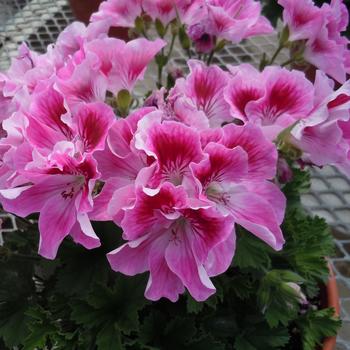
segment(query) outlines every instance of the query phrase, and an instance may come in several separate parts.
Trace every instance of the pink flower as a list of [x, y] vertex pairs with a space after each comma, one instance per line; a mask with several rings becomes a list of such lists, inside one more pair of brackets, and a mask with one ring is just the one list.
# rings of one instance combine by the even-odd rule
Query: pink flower
[[96, 60], [100, 62], [100, 69], [108, 80], [108, 90], [116, 94], [122, 89], [132, 90], [137, 81], [143, 79], [147, 66], [154, 58], [157, 53], [166, 45], [166, 42], [160, 39], [152, 41], [142, 38], [137, 39], [127, 42], [113, 38], [106, 38], [92, 41], [86, 45], [86, 52], [95, 56]]
[[[282, 222], [284, 214], [285, 202], [284, 196], [274, 184], [263, 180], [263, 175], [259, 181], [254, 180], [259, 173], [261, 177], [261, 165], [265, 159], [267, 164], [272, 165], [270, 169], [275, 169], [276, 159], [276, 151], [273, 159], [267, 150], [263, 136], [257, 137], [257, 129], [249, 124], [242, 127], [231, 124], [223, 127], [224, 135], [218, 143], [210, 142], [205, 146], [204, 151], [208, 156], [198, 164], [190, 165], [194, 175], [200, 182], [198, 189], [203, 197], [217, 204], [218, 210], [224, 215], [230, 215], [235, 221], [260, 238], [277, 250], [282, 248], [284, 241], [282, 233], [279, 226]], [[271, 177], [269, 170], [265, 174], [265, 178]], [[258, 174], [253, 172], [258, 168]], [[270, 144], [270, 150], [274, 146]], [[256, 166], [260, 163], [260, 169]]]
[[330, 164], [336, 166], [348, 175], [350, 174], [349, 163], [349, 153], [350, 145], [349, 141], [350, 99], [350, 82], [348, 81], [334, 93], [332, 88], [334, 83], [325, 76], [321, 71], [317, 71], [315, 85], [315, 98], [316, 102], [313, 110], [307, 118], [302, 120], [293, 128], [291, 133], [292, 137], [291, 142], [303, 151], [303, 160], [319, 166]]
[[31, 96], [31, 100], [24, 114], [17, 112], [9, 118], [4, 121], [3, 125], [7, 133], [7, 137], [1, 140], [1, 146], [5, 152], [2, 156], [4, 163], [1, 167], [1, 202], [6, 210], [21, 216], [26, 216], [31, 213], [40, 212], [39, 229], [41, 237], [39, 253], [45, 257], [52, 259], [56, 256], [57, 250], [64, 237], [70, 234], [76, 242], [80, 243], [89, 249], [99, 246], [99, 241], [92, 228], [88, 215], [93, 207], [92, 193], [95, 182], [99, 177], [96, 162], [92, 156], [95, 151], [104, 149], [104, 145], [107, 134], [115, 119], [114, 113], [110, 107], [102, 103], [80, 104], [73, 114], [67, 110], [63, 96], [53, 88], [52, 83], [36, 89]]
[[40, 81], [46, 80], [52, 76], [54, 69], [45, 58], [30, 50], [24, 42], [18, 49], [18, 55], [11, 61], [11, 65], [6, 73], [0, 74], [0, 83], [2, 86], [2, 92], [5, 97], [14, 97], [18, 91], [23, 90], [27, 92], [32, 92]]
[[206, 29], [203, 23], [197, 23], [191, 26], [190, 26], [188, 30], [188, 34], [190, 38], [194, 43], [196, 51], [202, 53], [208, 53], [212, 51], [214, 49], [215, 45], [214, 40], [214, 36], [206, 32]]
[[174, 19], [176, 18], [176, 11], [175, 0], [143, 0], [142, 3], [143, 10], [154, 20], [158, 19], [159, 20], [165, 25], [166, 25]]
[[5, 83], [5, 77], [2, 78], [1, 72], [0, 74], [0, 122], [1, 122], [11, 116], [11, 115], [15, 110], [15, 104], [12, 98], [13, 97], [8, 97], [4, 94], [3, 90]]
[[289, 31], [289, 40], [294, 41], [298, 40], [305, 39], [315, 38], [318, 34], [323, 25], [324, 21], [324, 16], [320, 8], [319, 8], [313, 4], [315, 3], [311, 0], [293, 1], [295, 0], [278, 0], [278, 3], [284, 8], [283, 15], [283, 19], [284, 23], [288, 25]]
[[39, 254], [49, 259], [54, 259], [58, 248], [64, 238], [70, 234], [74, 240], [89, 249], [94, 248], [100, 245], [99, 240], [93, 230], [87, 214], [92, 208], [92, 201], [91, 192], [98, 177], [96, 170], [96, 163], [91, 156], [79, 157], [74, 156], [76, 152], [73, 143], [64, 141], [57, 144], [48, 161], [44, 163], [42, 167], [34, 168], [38, 161], [33, 161], [32, 168], [24, 173], [31, 184], [16, 188], [0, 191], [4, 208], [8, 211], [24, 217], [35, 212], [40, 212], [39, 225], [40, 237]]
[[51, 86], [41, 92], [33, 95], [33, 99], [27, 117], [29, 121], [29, 126], [25, 132], [31, 144], [40, 149], [43, 154], [52, 151], [58, 141], [70, 141], [74, 142], [81, 153], [91, 153], [96, 150], [104, 149], [104, 145], [107, 134], [115, 119], [114, 113], [110, 107], [100, 102], [85, 104], [80, 105], [72, 116], [65, 108], [63, 96]]
[[228, 67], [233, 76], [224, 90], [224, 96], [227, 103], [229, 104], [232, 116], [243, 121], [247, 121], [248, 119], [246, 108], [251, 102], [261, 99], [265, 94], [265, 85], [262, 79], [260, 72], [252, 66], [248, 64], [244, 64], [237, 66], [230, 66]]
[[80, 22], [73, 22], [64, 29], [59, 35], [57, 39], [55, 44], [49, 48], [47, 55], [51, 56], [54, 62], [57, 64], [59, 63], [58, 67], [63, 66], [65, 62], [68, 58], [73, 56], [77, 54], [82, 48], [85, 43], [98, 38], [102, 38], [107, 36], [108, 28], [101, 24], [90, 24], [87, 26]]
[[[153, 196], [146, 195], [141, 189], [136, 192], [135, 204], [131, 208], [126, 210], [121, 225], [124, 231], [124, 238], [130, 241], [107, 255], [113, 269], [128, 275], [133, 275], [147, 271], [151, 271], [145, 294], [148, 299], [155, 300], [165, 297], [173, 301], [178, 299], [179, 294], [183, 293], [185, 286], [197, 301], [203, 301], [215, 292], [215, 288], [209, 278], [226, 270], [230, 263], [234, 252], [233, 223], [229, 217], [218, 216], [216, 212], [210, 209], [194, 208], [189, 205], [186, 193], [182, 187], [176, 187], [169, 183], [164, 183], [157, 194]], [[225, 250], [225, 245], [230, 248]]]
[[[307, 117], [313, 106], [313, 85], [306, 79], [304, 74], [298, 71], [289, 71], [283, 68], [277, 67], [268, 67], [260, 74], [251, 67], [244, 66], [242, 71], [234, 66], [231, 70], [234, 76], [230, 83], [225, 91], [225, 95], [226, 101], [230, 104], [233, 117], [240, 119], [244, 122], [249, 121], [260, 126], [267, 137], [272, 140], [284, 129], [294, 123], [299, 119]], [[248, 73], [252, 78], [246, 79]]]
[[179, 15], [180, 21], [182, 24], [186, 24], [188, 26], [198, 23], [207, 17], [207, 8], [204, 0], [174, 0], [177, 11]]
[[159, 118], [161, 114], [154, 114], [154, 120], [147, 117], [138, 123], [139, 129], [135, 136], [136, 140], [135, 145], [137, 149], [144, 151], [149, 157], [156, 159], [149, 167], [144, 169], [139, 177], [145, 187], [153, 188], [157, 188], [165, 181], [178, 185], [183, 184], [191, 176], [189, 165], [193, 162], [199, 162], [203, 157], [200, 141], [199, 132], [178, 122], [168, 121], [160, 122]]
[[89, 56], [76, 66], [72, 66], [72, 71], [69, 76], [57, 79], [56, 84], [58, 90], [63, 95], [68, 106], [73, 112], [83, 103], [100, 102], [104, 102], [107, 90], [107, 80], [105, 76], [99, 73], [99, 62], [95, 60], [95, 57]]
[[245, 126], [239, 126], [232, 124], [227, 125], [223, 127], [223, 138], [217, 141], [230, 149], [237, 147], [241, 147], [247, 154], [248, 158], [248, 177], [250, 180], [255, 179], [273, 179], [276, 173], [277, 153], [275, 145], [270, 141], [265, 138], [260, 128], [256, 127], [248, 122]]
[[293, 178], [293, 173], [290, 167], [285, 159], [281, 158], [278, 159], [277, 169], [278, 181], [283, 184], [286, 183], [290, 182]]
[[[101, 207], [107, 208], [108, 215], [124, 230], [123, 238], [128, 242], [107, 255], [113, 269], [130, 276], [150, 270], [150, 277], [145, 294], [148, 299], [157, 300], [163, 296], [175, 302], [185, 286], [196, 300], [205, 300], [216, 290], [208, 278], [224, 272], [231, 263], [235, 247], [233, 224], [238, 223], [276, 249], [281, 249], [284, 241], [280, 227], [284, 215], [285, 199], [278, 187], [266, 180], [272, 178], [276, 171], [277, 152], [275, 146], [265, 138], [259, 128], [250, 124], [239, 126], [231, 124], [219, 129], [197, 129], [188, 127], [177, 121], [168, 121], [165, 111], [153, 110], [142, 110], [119, 122], [110, 130], [123, 136], [110, 135], [109, 148], [111, 157], [105, 166], [112, 170], [113, 158], [118, 158], [114, 171], [107, 171], [109, 178], [105, 194], [100, 197]], [[139, 157], [135, 163], [127, 158], [131, 154]], [[97, 210], [96, 217], [105, 218], [101, 210]], [[155, 100], [160, 107], [164, 101], [160, 98]], [[101, 156], [107, 155], [103, 150]]]
[[207, 2], [208, 10], [207, 32], [212, 35], [236, 43], [248, 37], [256, 35], [268, 34], [273, 32], [273, 28], [267, 19], [261, 15], [261, 7], [260, 3], [252, 0], [210, 0]]
[[21, 170], [23, 170], [27, 162], [32, 160], [31, 154], [32, 148], [26, 141], [24, 135], [25, 130], [28, 126], [28, 121], [22, 112], [18, 111], [13, 113], [10, 117], [6, 119], [2, 122], [3, 136], [0, 141], [0, 153], [1, 157], [0, 168], [0, 189], [15, 187], [23, 184], [27, 182], [26, 178], [21, 175]]
[[108, 0], [101, 3], [97, 12], [92, 14], [91, 18], [91, 22], [105, 21], [109, 22], [111, 26], [120, 27], [134, 27], [136, 18], [141, 15], [142, 9], [140, 0]]
[[190, 69], [190, 73], [186, 79], [178, 79], [174, 87], [170, 93], [170, 97], [179, 96], [186, 97], [199, 111], [203, 111], [209, 120], [209, 123], [211, 127], [221, 126], [221, 124], [232, 120], [229, 111], [229, 104], [224, 100], [223, 92], [228, 82], [229, 77], [228, 74], [216, 66], [207, 67], [204, 63], [194, 60], [190, 60], [188, 63]]
[[97, 161], [98, 165], [98, 169], [101, 174], [101, 180], [105, 182], [101, 192], [98, 196], [94, 198], [94, 208], [89, 217], [95, 220], [112, 220], [114, 215], [110, 215], [108, 211], [108, 206], [115, 192], [119, 189], [123, 194], [128, 192], [134, 188], [134, 185], [140, 171], [149, 165], [150, 161], [145, 153], [135, 148], [134, 143], [134, 137], [136, 130], [138, 121], [149, 114], [151, 114], [155, 109], [150, 107], [146, 107], [138, 110], [131, 114], [125, 119], [118, 119], [113, 125], [109, 132], [105, 149], [95, 152], [94, 157]]
[[320, 9], [310, 0], [297, 1], [285, 0], [279, 0], [279, 3], [284, 7], [283, 16], [285, 22], [288, 26], [290, 33], [289, 41], [306, 40], [305, 44], [304, 59], [318, 68], [339, 82], [344, 83], [346, 79], [346, 73], [350, 73], [349, 55], [349, 51], [347, 47], [349, 42], [347, 38], [341, 36], [341, 32], [346, 30], [348, 22], [348, 12], [344, 3], [340, 0], [332, 0], [330, 5], [325, 3]]
[[200, 130], [209, 129], [209, 121], [207, 117], [203, 111], [198, 110], [191, 100], [180, 92], [179, 94], [173, 93], [165, 98], [165, 94], [166, 92], [164, 88], [156, 91], [145, 101], [145, 105], [153, 106], [157, 107], [161, 112], [162, 110], [162, 115], [159, 120], [171, 120], [180, 122], [195, 129]]

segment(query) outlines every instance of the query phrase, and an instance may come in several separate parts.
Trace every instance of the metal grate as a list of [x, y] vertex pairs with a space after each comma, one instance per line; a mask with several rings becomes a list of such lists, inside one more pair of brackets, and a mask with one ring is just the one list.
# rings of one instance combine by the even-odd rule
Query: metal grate
[[[342, 306], [343, 326], [338, 338], [337, 350], [350, 349], [350, 205], [350, 181], [332, 167], [312, 170], [313, 179], [311, 191], [303, 196], [303, 203], [307, 209], [313, 213], [326, 218], [333, 228], [334, 238], [337, 249], [336, 257], [332, 261], [336, 271]], [[10, 59], [16, 55], [18, 45], [25, 40], [31, 48], [40, 52], [44, 52], [48, 44], [53, 42], [59, 34], [73, 19], [67, 0], [0, 0], [0, 70], [6, 69], [10, 63]], [[214, 62], [222, 66], [230, 64], [250, 63], [257, 66], [264, 52], [271, 53], [275, 48], [275, 37], [267, 36], [249, 39], [238, 45], [232, 45], [227, 47], [214, 58]], [[155, 88], [155, 67], [151, 66], [143, 82], [136, 87], [136, 95], [140, 97], [147, 91]], [[16, 221], [13, 216], [5, 213], [0, 213], [0, 218], [3, 222], [2, 233], [7, 233], [17, 229]], [[173, 66], [185, 68], [187, 59], [183, 51], [175, 46], [174, 57], [171, 62]], [[279, 58], [279, 63], [287, 60], [287, 55], [283, 52]]]

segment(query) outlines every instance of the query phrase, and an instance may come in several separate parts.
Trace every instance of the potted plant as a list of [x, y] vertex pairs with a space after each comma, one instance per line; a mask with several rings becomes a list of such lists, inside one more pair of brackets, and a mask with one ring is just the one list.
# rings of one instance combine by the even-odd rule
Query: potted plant
[[[20, 230], [4, 237], [5, 244], [0, 248], [0, 343], [3, 349], [126, 349], [130, 350], [153, 349], [263, 350], [268, 349], [332, 349], [340, 325], [338, 300], [335, 281], [330, 275], [327, 257], [333, 253], [332, 238], [325, 220], [306, 214], [299, 196], [310, 187], [310, 167], [330, 164], [349, 174], [349, 122], [350, 82], [345, 82], [347, 50], [344, 39], [339, 40], [344, 24], [345, 6], [340, 2], [318, 8], [308, 1], [294, 2], [282, 0], [284, 28], [278, 35], [279, 47], [275, 54], [262, 57], [260, 70], [250, 65], [219, 67], [213, 63], [218, 52], [230, 42], [237, 43], [251, 36], [273, 33], [274, 29], [262, 13], [258, 1], [107, 1], [102, 4], [87, 26], [79, 22], [71, 23], [44, 55], [36, 53], [23, 44], [8, 70], [0, 75], [0, 97], [2, 116], [0, 199], [4, 210], [15, 215]], [[155, 60], [154, 88], [139, 101], [132, 92], [152, 60]], [[335, 41], [338, 45], [337, 58], [342, 65], [328, 70], [314, 44], [316, 40], [325, 40], [325, 58]], [[283, 67], [273, 64], [279, 52], [296, 42], [305, 48]], [[310, 60], [318, 69], [314, 84], [301, 72], [285, 68], [291, 63]], [[174, 45], [179, 45], [189, 57], [186, 72], [169, 66]], [[110, 26], [131, 27], [135, 38], [128, 42], [107, 36]], [[343, 84], [335, 91], [332, 78]]]

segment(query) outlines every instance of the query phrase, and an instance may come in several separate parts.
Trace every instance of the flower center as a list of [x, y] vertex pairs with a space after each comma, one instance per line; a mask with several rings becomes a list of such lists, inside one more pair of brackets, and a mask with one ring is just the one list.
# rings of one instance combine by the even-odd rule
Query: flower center
[[231, 197], [228, 193], [223, 191], [220, 185], [213, 183], [208, 186], [205, 191], [207, 198], [217, 203], [222, 203], [220, 204], [227, 205], [229, 202]]

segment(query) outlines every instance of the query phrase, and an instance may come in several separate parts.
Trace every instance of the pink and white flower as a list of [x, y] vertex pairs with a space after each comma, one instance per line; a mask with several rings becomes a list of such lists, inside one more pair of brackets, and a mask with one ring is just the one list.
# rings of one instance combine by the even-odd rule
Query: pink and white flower
[[317, 71], [315, 85], [315, 89], [316, 93], [315, 98], [315, 106], [308, 118], [301, 121], [292, 129], [291, 133], [292, 137], [291, 142], [293, 143], [303, 151], [303, 160], [319, 166], [323, 166], [329, 164], [335, 165], [346, 174], [350, 175], [349, 162], [349, 155], [350, 145], [349, 140], [350, 100], [350, 81], [347, 82], [337, 90], [333, 91], [333, 87], [334, 83], [329, 79], [321, 71]]
[[160, 39], [152, 41], [142, 38], [135, 39], [128, 42], [113, 38], [106, 38], [104, 39], [98, 39], [87, 44], [85, 49], [87, 53], [93, 53], [100, 64], [99, 68], [108, 80], [108, 89], [115, 94], [124, 89], [131, 91], [137, 81], [143, 79], [148, 64], [153, 60], [156, 55], [167, 43]]
[[291, 0], [278, 0], [278, 3], [284, 8], [283, 15], [283, 19], [284, 23], [288, 25], [289, 33], [289, 39], [292, 41], [314, 38], [317, 36], [324, 23], [324, 16], [320, 8], [317, 7], [312, 0], [295, 1]]
[[342, 31], [346, 30], [348, 24], [349, 16], [346, 6], [342, 0], [332, 0], [330, 4], [323, 4], [321, 8], [315, 6], [312, 0], [295, 1], [287, 0], [279, 0], [279, 3], [284, 7], [283, 16], [284, 21], [288, 27], [290, 33], [289, 40], [294, 41], [303, 40], [305, 45], [304, 56], [305, 60], [323, 71], [334, 79], [343, 84], [346, 79], [346, 74], [350, 74], [350, 62], [349, 58], [350, 54], [348, 47], [349, 40], [345, 37], [341, 36]]
[[[230, 264], [234, 251], [234, 240], [232, 239], [233, 223], [231, 218], [220, 216], [212, 209], [194, 208], [189, 205], [185, 190], [181, 187], [176, 187], [170, 183], [164, 183], [157, 194], [151, 196], [147, 195], [141, 190], [136, 191], [135, 203], [132, 207], [125, 210], [125, 215], [121, 223], [127, 243], [108, 254], [109, 261], [113, 269], [128, 275], [133, 275], [150, 270], [150, 276], [145, 293], [146, 297], [151, 300], [158, 300], [163, 296], [175, 302], [186, 287], [193, 297], [198, 301], [203, 301], [215, 292], [215, 288], [209, 277], [213, 276], [226, 270]], [[227, 253], [217, 259], [219, 251]], [[225, 241], [230, 248], [226, 251], [224, 247]]]
[[[260, 74], [251, 67], [244, 66], [241, 72], [236, 66], [231, 69], [234, 76], [225, 91], [225, 95], [226, 101], [230, 104], [233, 117], [237, 118], [245, 122], [249, 121], [260, 126], [265, 134], [269, 139], [274, 140], [280, 132], [300, 119], [307, 117], [313, 107], [313, 86], [305, 77], [304, 73], [297, 71], [289, 71], [283, 68], [277, 67], [268, 67]], [[243, 81], [247, 73], [251, 75], [252, 79], [247, 79], [248, 82]]]
[[207, 67], [204, 63], [195, 60], [191, 60], [187, 63], [190, 69], [190, 73], [187, 78], [178, 79], [174, 87], [170, 93], [170, 97], [174, 97], [183, 96], [196, 107], [196, 109], [203, 112], [209, 120], [210, 127], [217, 127], [222, 125], [222, 123], [232, 121], [232, 117], [230, 115], [228, 103], [224, 100], [223, 92], [229, 80], [228, 74], [216, 66]]
[[[277, 154], [271, 159], [271, 153], [266, 151], [266, 142], [260, 133], [260, 139], [256, 137], [258, 132], [254, 126], [236, 126], [232, 124], [223, 128], [224, 136], [218, 143], [210, 142], [205, 146], [204, 152], [209, 156], [198, 164], [190, 165], [194, 175], [200, 184], [198, 188], [202, 200], [207, 199], [215, 203], [222, 214], [232, 216], [235, 222], [241, 225], [277, 250], [282, 248], [284, 241], [282, 233], [279, 226], [282, 222], [284, 214], [285, 202], [284, 196], [275, 185], [262, 179], [265, 174], [265, 178], [271, 177], [267, 164], [272, 164], [271, 169], [275, 169]], [[266, 158], [267, 163], [265, 168], [267, 171], [264, 175], [257, 165], [263, 163]], [[260, 181], [253, 180], [260, 177]], [[255, 169], [259, 169], [255, 174]]]
[[261, 6], [260, 2], [249, 0], [209, 0], [207, 3], [208, 9], [207, 32], [210, 34], [222, 39], [237, 43], [246, 38], [256, 35], [269, 34], [273, 32], [273, 28], [267, 19], [261, 15]]
[[142, 3], [143, 10], [154, 20], [158, 19], [159, 20], [164, 24], [162, 25], [166, 25], [174, 19], [176, 18], [176, 7], [175, 2], [177, 1], [171, 0], [143, 0]]
[[101, 3], [97, 12], [92, 14], [91, 18], [91, 22], [98, 22], [103, 21], [108, 22], [111, 26], [118, 27], [133, 27], [135, 23], [136, 18], [141, 15], [142, 9], [140, 0], [121, 0], [108, 0]]
[[24, 217], [32, 213], [40, 212], [39, 225], [40, 237], [39, 254], [49, 259], [55, 259], [58, 248], [64, 238], [70, 233], [74, 240], [89, 249], [94, 248], [100, 245], [99, 240], [94, 232], [87, 214], [93, 208], [91, 193], [98, 175], [96, 168], [96, 163], [91, 156], [79, 157], [75, 156], [76, 151], [72, 143], [64, 141], [56, 145], [48, 160], [35, 160], [28, 164], [28, 169], [24, 173], [30, 184], [0, 191], [4, 208], [8, 211]]
[[135, 145], [137, 149], [144, 151], [146, 155], [156, 160], [147, 168], [143, 169], [139, 177], [143, 186], [154, 189], [159, 187], [164, 182], [169, 182], [175, 185], [180, 185], [185, 183], [191, 175], [189, 165], [201, 161], [203, 157], [201, 146], [199, 132], [178, 122], [168, 121], [160, 122], [162, 115], [159, 113], [153, 115], [152, 119], [147, 117], [139, 122], [140, 129], [135, 136], [136, 141]]

